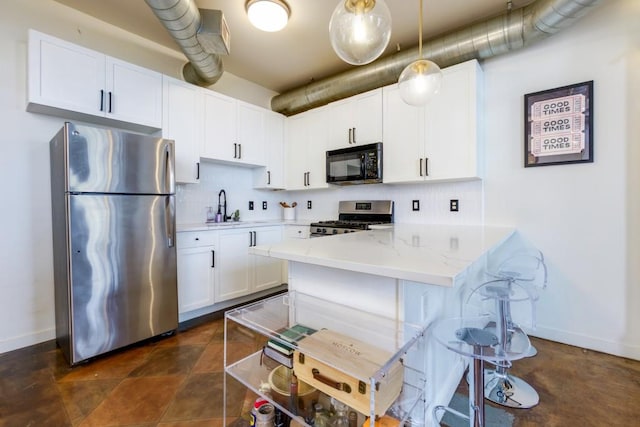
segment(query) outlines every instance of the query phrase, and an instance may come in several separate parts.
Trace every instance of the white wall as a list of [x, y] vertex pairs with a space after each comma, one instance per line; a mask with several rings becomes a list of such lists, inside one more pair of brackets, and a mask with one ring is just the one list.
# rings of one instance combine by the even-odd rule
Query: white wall
[[[531, 242], [544, 252], [550, 268], [549, 285], [539, 303], [537, 336], [633, 358], [640, 359], [640, 319], [638, 238], [640, 183], [638, 176], [638, 122], [640, 117], [638, 103], [640, 39], [640, 3], [636, 0], [616, 0], [606, 2], [572, 27], [540, 43], [515, 53], [485, 61], [485, 106], [486, 150], [485, 217], [487, 223], [513, 225]], [[594, 163], [523, 168], [523, 95], [529, 93], [594, 79]]]

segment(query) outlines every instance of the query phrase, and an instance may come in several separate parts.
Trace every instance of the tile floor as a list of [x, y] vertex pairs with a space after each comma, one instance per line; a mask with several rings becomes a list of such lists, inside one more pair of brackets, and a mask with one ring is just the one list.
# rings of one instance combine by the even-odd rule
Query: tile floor
[[[222, 425], [223, 342], [225, 322], [219, 318], [182, 328], [173, 336], [146, 342], [96, 359], [71, 369], [53, 342], [46, 343], [0, 355], [0, 427], [45, 426], [49, 427], [78, 426], [193, 427]], [[532, 339], [539, 352], [536, 357], [520, 361], [514, 365], [513, 372], [525, 379], [539, 391], [541, 404], [528, 410], [507, 410], [515, 415], [514, 426], [640, 426], [640, 362], [611, 356], [548, 341]], [[234, 381], [228, 381], [229, 395], [227, 406], [228, 421], [241, 424], [255, 397]], [[262, 346], [256, 338], [244, 333], [229, 333], [229, 353], [242, 354]], [[462, 381], [458, 391], [466, 394], [466, 384]]]

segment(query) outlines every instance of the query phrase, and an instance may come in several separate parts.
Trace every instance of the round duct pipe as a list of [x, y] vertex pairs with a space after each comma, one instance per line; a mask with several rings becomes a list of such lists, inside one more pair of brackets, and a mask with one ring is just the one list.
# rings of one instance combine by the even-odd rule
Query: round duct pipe
[[[571, 24], [586, 14], [603, 0], [538, 0], [517, 10], [510, 10], [500, 15], [447, 34], [426, 43], [423, 47], [424, 57], [434, 61], [442, 68], [473, 59], [484, 59], [515, 50], [552, 35]], [[364, 92], [395, 83], [403, 69], [418, 57], [418, 46], [380, 59], [372, 63], [355, 68], [292, 90], [276, 96], [271, 100], [271, 109], [289, 116]]]

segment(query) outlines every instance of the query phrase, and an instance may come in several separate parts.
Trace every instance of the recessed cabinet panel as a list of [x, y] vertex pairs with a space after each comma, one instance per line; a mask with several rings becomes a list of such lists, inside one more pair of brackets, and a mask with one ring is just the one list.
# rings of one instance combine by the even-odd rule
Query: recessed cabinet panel
[[481, 112], [480, 104], [482, 93], [482, 73], [477, 61], [473, 60], [444, 69], [442, 86], [438, 94], [424, 107], [416, 107], [405, 104], [400, 97], [397, 85], [391, 85], [384, 88], [383, 102], [384, 134], [384, 183], [430, 181], [465, 180], [482, 178], [482, 155], [478, 116]]
[[162, 74], [121, 61], [114, 58], [107, 57], [107, 78], [106, 82], [107, 94], [107, 114], [118, 120], [137, 123], [160, 128], [162, 124]]
[[328, 110], [324, 106], [296, 115], [287, 118], [285, 143], [286, 151], [285, 157], [286, 189], [293, 190], [327, 188], [326, 177], [326, 156], [328, 132], [327, 122], [328, 118]]
[[203, 144], [201, 150], [201, 157], [205, 158], [232, 161], [237, 157], [236, 122], [236, 100], [216, 93], [212, 91], [204, 91], [204, 135]]
[[201, 157], [212, 160], [249, 166], [265, 166], [266, 162], [265, 155], [265, 130], [264, 117], [267, 110], [209, 90], [204, 90], [204, 138], [201, 150]]
[[285, 189], [284, 162], [284, 135], [285, 117], [281, 114], [269, 111], [265, 111], [264, 120], [264, 156], [266, 160], [266, 166], [263, 168], [256, 168], [254, 171], [254, 188], [277, 189]]
[[175, 140], [175, 167], [176, 183], [199, 183], [199, 153], [201, 137], [202, 113], [202, 94], [196, 86], [164, 76], [163, 101], [164, 99], [163, 137]]
[[[283, 274], [283, 261], [276, 258], [252, 255], [253, 267], [253, 290], [258, 291], [274, 287], [282, 284]], [[282, 241], [282, 227], [276, 227], [255, 228], [255, 245], [267, 245], [277, 243]]]
[[105, 81], [105, 56], [97, 52], [67, 43], [40, 33], [30, 32], [29, 39], [29, 102], [47, 105], [67, 110], [96, 115], [103, 114], [104, 103], [101, 99], [101, 89], [104, 97]]
[[377, 89], [332, 103], [328, 106], [330, 119], [328, 125], [330, 129], [327, 149], [343, 148], [359, 144], [363, 145], [382, 141], [383, 132], [382, 123], [382, 89]]
[[214, 294], [215, 274], [214, 263], [215, 247], [201, 247], [178, 249], [177, 253], [178, 277], [178, 301], [179, 313], [183, 313], [214, 304], [215, 300]]

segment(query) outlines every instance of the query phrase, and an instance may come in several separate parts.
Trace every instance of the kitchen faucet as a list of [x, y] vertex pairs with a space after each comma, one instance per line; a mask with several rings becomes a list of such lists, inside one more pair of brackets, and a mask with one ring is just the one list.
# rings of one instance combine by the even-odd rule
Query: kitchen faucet
[[[221, 213], [221, 207], [223, 207], [222, 218], [224, 223], [225, 222], [231, 217], [227, 218], [227, 206], [226, 193], [224, 189], [221, 189], [218, 195], [218, 213]], [[225, 204], [221, 205], [220, 199], [223, 194], [224, 198], [224, 203]]]

